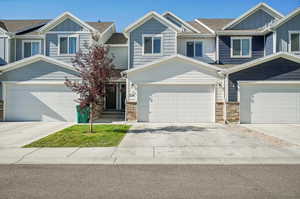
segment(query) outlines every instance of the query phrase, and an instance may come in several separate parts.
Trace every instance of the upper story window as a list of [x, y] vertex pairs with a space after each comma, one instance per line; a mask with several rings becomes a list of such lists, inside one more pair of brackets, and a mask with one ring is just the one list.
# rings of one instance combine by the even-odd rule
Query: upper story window
[[37, 40], [26, 40], [22, 41], [22, 52], [23, 58], [29, 57], [35, 55], [40, 54], [41, 52], [41, 41]]
[[143, 54], [148, 55], [157, 55], [161, 54], [162, 50], [162, 36], [160, 35], [143, 35]]
[[202, 41], [187, 41], [186, 44], [186, 56], [189, 57], [202, 57], [203, 55], [203, 45]]
[[294, 32], [289, 32], [289, 39], [290, 37], [289, 41], [290, 39], [289, 44], [291, 45], [289, 45], [290, 47], [289, 51], [292, 52], [298, 52], [299, 54], [300, 50], [300, 32], [296, 32], [292, 31]]
[[251, 37], [231, 37], [231, 57], [236, 58], [247, 58], [251, 57], [252, 48], [251, 39], [252, 41]]
[[78, 36], [71, 35], [65, 36], [67, 35], [61, 35], [59, 36], [58, 37], [59, 54], [62, 55], [73, 55], [77, 53], [78, 49]]

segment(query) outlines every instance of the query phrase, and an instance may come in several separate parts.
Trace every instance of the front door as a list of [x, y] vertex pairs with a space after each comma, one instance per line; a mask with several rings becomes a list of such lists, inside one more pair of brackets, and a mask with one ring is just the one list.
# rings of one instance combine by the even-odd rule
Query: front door
[[116, 84], [110, 84], [106, 86], [106, 109], [116, 109]]
[[121, 86], [121, 110], [125, 110], [125, 106], [126, 94], [126, 86], [127, 85], [123, 84]]

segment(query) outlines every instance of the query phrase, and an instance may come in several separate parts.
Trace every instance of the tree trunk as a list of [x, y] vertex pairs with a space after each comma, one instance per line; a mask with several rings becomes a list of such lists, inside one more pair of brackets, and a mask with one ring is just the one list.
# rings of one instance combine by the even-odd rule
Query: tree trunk
[[90, 133], [93, 133], [93, 104], [91, 104], [90, 107]]

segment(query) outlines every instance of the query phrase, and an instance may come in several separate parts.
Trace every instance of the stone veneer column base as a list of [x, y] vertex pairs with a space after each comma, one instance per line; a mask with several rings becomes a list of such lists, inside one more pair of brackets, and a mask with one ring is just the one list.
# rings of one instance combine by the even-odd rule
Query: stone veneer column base
[[223, 123], [225, 122], [224, 115], [224, 102], [216, 102], [215, 111], [215, 122], [219, 123]]
[[2, 100], [0, 100], [0, 121], [3, 121], [4, 119], [4, 104]]
[[239, 123], [240, 121], [240, 103], [238, 102], [227, 102], [226, 105], [226, 121], [230, 123]]
[[127, 102], [126, 105], [126, 120], [129, 121], [137, 121], [137, 102]]

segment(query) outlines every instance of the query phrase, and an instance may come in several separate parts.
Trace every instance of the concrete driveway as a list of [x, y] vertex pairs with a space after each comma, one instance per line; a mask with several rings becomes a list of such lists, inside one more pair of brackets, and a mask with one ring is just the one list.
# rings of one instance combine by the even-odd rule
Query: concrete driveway
[[65, 123], [47, 122], [49, 123], [43, 122], [1, 122], [0, 125], [0, 148], [6, 148], [21, 147], [26, 144], [28, 144], [34, 141], [44, 137], [50, 134], [67, 127], [73, 124], [71, 123]]
[[252, 130], [261, 132], [262, 133], [269, 136], [275, 137], [277, 138], [293, 144], [298, 145], [300, 146], [300, 124], [243, 124], [241, 125]]

